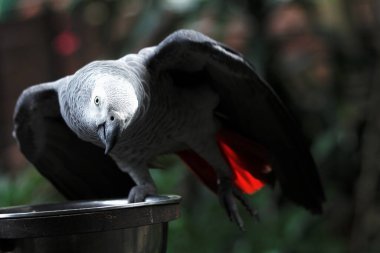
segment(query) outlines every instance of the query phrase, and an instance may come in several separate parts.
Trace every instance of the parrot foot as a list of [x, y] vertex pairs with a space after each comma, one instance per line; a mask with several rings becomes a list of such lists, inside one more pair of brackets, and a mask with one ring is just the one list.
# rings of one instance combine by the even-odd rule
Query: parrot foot
[[129, 193], [128, 198], [128, 202], [131, 203], [144, 202], [146, 196], [156, 194], [156, 189], [154, 185], [150, 184], [144, 184], [142, 185], [137, 185], [132, 188]]
[[233, 184], [232, 180], [229, 178], [218, 178], [218, 192], [219, 200], [226, 211], [231, 221], [237, 225], [241, 231], [245, 231], [244, 223], [239, 213], [235, 198], [238, 199], [252, 217], [254, 217], [258, 222], [259, 218], [258, 211], [251, 207], [251, 206], [246, 199], [240, 189], [236, 188]]

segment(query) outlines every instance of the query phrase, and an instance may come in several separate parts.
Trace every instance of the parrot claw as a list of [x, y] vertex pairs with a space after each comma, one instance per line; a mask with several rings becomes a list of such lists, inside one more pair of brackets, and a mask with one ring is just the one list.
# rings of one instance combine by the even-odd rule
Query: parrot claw
[[251, 207], [251, 206], [243, 195], [243, 194], [239, 189], [234, 186], [230, 178], [220, 178], [218, 182], [219, 187], [218, 191], [219, 199], [222, 205], [226, 211], [229, 219], [237, 225], [241, 231], [245, 231], [243, 219], [241, 217], [239, 213], [235, 198], [238, 199], [252, 217], [259, 221], [259, 216], [257, 210]]
[[241, 203], [246, 209], [249, 214], [258, 222], [260, 221], [260, 217], [258, 211], [250, 205], [246, 198], [239, 189], [235, 189], [234, 194], [234, 195]]
[[145, 184], [143, 185], [137, 185], [132, 188], [129, 193], [128, 198], [128, 202], [131, 203], [144, 202], [145, 198], [149, 195], [153, 195], [156, 194], [156, 189], [154, 185], [150, 184]]

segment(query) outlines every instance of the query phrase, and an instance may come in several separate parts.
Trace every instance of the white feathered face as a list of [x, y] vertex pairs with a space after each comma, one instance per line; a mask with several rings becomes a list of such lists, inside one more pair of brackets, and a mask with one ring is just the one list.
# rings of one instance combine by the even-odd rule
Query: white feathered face
[[91, 125], [91, 128], [96, 129], [99, 138], [106, 148], [106, 154], [110, 151], [115, 144], [117, 139], [120, 135], [127, 127], [131, 119], [135, 113], [138, 107], [138, 100], [134, 88], [125, 77], [114, 75], [103, 74], [95, 77], [95, 81], [85, 115], [87, 116], [86, 122]]
[[137, 89], [141, 86], [140, 80], [137, 75], [133, 75], [133, 70], [118, 61], [97, 61], [89, 64], [76, 72], [62, 93], [63, 110], [62, 112], [70, 128], [83, 140], [92, 142], [99, 145], [103, 144], [107, 154], [116, 143], [118, 138], [128, 126], [139, 107], [139, 94]]
[[117, 118], [128, 124], [128, 119], [132, 118], [138, 107], [138, 100], [135, 92], [132, 86], [125, 78], [111, 75], [100, 75], [96, 80], [90, 99], [88, 107], [88, 115], [90, 120], [97, 125], [104, 123], [105, 121]]

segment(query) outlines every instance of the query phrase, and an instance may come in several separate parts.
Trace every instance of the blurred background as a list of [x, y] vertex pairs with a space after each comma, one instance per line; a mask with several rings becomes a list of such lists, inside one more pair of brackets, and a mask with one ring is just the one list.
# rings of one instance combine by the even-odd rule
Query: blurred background
[[163, 171], [153, 171], [161, 193], [183, 195], [181, 219], [171, 223], [168, 252], [232, 252], [284, 253], [289, 252], [361, 252], [365, 253], [380, 252], [380, 67], [379, 63], [380, 41], [380, 2], [375, 0], [307, 0], [291, 1], [269, 0], [159, 0], [0, 0], [0, 206], [59, 201], [63, 199], [53, 188], [23, 157], [11, 135], [13, 110], [17, 98], [23, 89], [34, 84], [53, 80], [72, 73], [85, 64], [96, 59], [113, 59], [157, 43], [170, 33], [179, 28], [191, 28], [202, 32], [245, 54], [255, 65], [259, 72], [275, 89], [292, 110], [302, 127], [319, 168], [327, 196], [325, 212], [322, 216], [314, 216], [285, 200], [277, 190], [265, 189], [249, 198], [261, 215], [261, 222], [255, 222], [251, 217], [244, 215], [247, 231], [243, 234], [228, 219], [215, 196], [201, 185], [174, 156], [165, 158], [167, 169]]

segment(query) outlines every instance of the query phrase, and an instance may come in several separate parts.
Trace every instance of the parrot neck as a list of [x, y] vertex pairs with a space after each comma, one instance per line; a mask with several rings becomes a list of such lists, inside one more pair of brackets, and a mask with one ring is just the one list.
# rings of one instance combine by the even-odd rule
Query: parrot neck
[[137, 107], [132, 116], [129, 125], [133, 124], [133, 121], [137, 120], [141, 118], [145, 115], [149, 108], [150, 104], [150, 90], [148, 82], [149, 82], [149, 73], [146, 69], [145, 66], [135, 59], [136, 60], [129, 62], [130, 61], [123, 62], [126, 66], [128, 74], [128, 78], [127, 79], [132, 88], [134, 92], [135, 97], [137, 100]]

